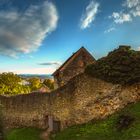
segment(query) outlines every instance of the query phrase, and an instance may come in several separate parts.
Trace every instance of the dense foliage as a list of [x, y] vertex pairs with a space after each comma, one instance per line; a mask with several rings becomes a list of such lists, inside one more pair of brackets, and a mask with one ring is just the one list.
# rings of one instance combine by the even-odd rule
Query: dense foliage
[[133, 83], [138, 82], [140, 81], [140, 51], [138, 51], [132, 50], [130, 46], [121, 46], [117, 49], [116, 49], [108, 54], [107, 56], [100, 59], [96, 61], [96, 63], [87, 67], [85, 71], [86, 71], [86, 73], [94, 77], [96, 77], [105, 80], [109, 82], [123, 84], [129, 84]]
[[39, 78], [35, 77], [31, 78], [27, 81], [30, 83], [29, 86], [30, 87], [32, 91], [34, 91], [40, 88], [41, 86], [41, 80]]
[[50, 79], [45, 79], [43, 83], [45, 85], [51, 90], [55, 89], [54, 88], [54, 81], [53, 81]]
[[74, 126], [66, 129], [63, 131], [57, 134], [52, 135], [52, 140], [136, 140], [140, 139], [140, 102], [138, 103], [129, 105], [125, 108], [119, 112], [109, 117], [104, 120], [92, 121], [86, 124]]
[[46, 79], [42, 83], [41, 79], [37, 78], [38, 77], [26, 78], [22, 78], [19, 76], [13, 73], [1, 73], [0, 76], [0, 94], [7, 95], [11, 95], [24, 94], [32, 92], [39, 91], [39, 89], [45, 85], [46, 86], [51, 90], [53, 89], [54, 85], [53, 81]]
[[21, 84], [22, 80], [18, 75], [11, 73], [4, 73], [0, 74], [0, 94], [13, 95], [24, 93], [26, 93], [30, 92], [30, 88], [28, 86], [24, 85]]

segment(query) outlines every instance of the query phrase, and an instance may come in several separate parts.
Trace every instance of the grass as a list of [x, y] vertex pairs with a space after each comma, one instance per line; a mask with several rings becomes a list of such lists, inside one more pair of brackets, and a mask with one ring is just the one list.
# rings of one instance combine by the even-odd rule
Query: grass
[[[104, 120], [92, 121], [86, 124], [80, 125], [75, 126], [68, 128], [61, 132], [53, 135], [51, 137], [52, 140], [135, 140], [140, 139], [140, 102], [138, 103], [129, 105], [125, 108], [119, 112], [109, 117]], [[118, 129], [118, 123], [117, 123], [121, 115], [125, 115], [130, 116], [134, 118], [134, 121], [127, 127], [123, 127], [125, 128]]]
[[5, 139], [6, 140], [41, 140], [39, 136], [41, 132], [41, 130], [34, 128], [22, 128], [18, 129], [14, 129], [6, 134]]

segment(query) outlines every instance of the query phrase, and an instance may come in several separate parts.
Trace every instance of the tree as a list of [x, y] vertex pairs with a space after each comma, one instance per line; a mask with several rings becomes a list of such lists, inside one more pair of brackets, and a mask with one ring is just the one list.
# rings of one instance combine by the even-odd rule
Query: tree
[[11, 73], [4, 73], [0, 74], [0, 94], [17, 94], [21, 92], [18, 90], [18, 85], [19, 87], [20, 83], [22, 80], [19, 76], [15, 74], [10, 72]]
[[4, 73], [0, 74], [0, 86], [2, 84], [8, 86], [12, 88], [16, 86], [15, 85], [19, 84], [20, 83], [22, 79], [17, 75], [13, 73], [9, 72], [10, 73]]
[[54, 81], [53, 81], [50, 79], [45, 79], [43, 83], [45, 85], [51, 90], [55, 89], [54, 88]]
[[13, 73], [3, 73], [1, 74], [0, 75], [0, 94], [13, 95], [22, 94], [29, 93], [30, 91], [30, 87], [25, 85], [20, 84], [22, 83], [22, 78], [19, 76]]
[[31, 84], [29, 85], [32, 91], [39, 89], [41, 86], [41, 82], [39, 78], [35, 77], [31, 78], [27, 81]]
[[87, 74], [100, 79], [116, 84], [132, 84], [138, 82], [140, 82], [140, 51], [132, 50], [130, 46], [120, 46], [120, 47], [111, 52], [105, 57], [99, 59], [93, 64], [88, 66], [85, 71]]

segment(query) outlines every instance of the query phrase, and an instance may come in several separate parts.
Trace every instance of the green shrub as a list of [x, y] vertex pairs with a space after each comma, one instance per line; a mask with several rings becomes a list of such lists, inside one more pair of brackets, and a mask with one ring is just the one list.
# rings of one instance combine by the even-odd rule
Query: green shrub
[[133, 49], [132, 51], [130, 46], [121, 46], [117, 49], [116, 49], [108, 54], [107, 56], [100, 59], [95, 62], [97, 63], [88, 66], [85, 71], [88, 74], [94, 77], [99, 78], [103, 80], [117, 84], [131, 84], [140, 81], [140, 51], [134, 51]]

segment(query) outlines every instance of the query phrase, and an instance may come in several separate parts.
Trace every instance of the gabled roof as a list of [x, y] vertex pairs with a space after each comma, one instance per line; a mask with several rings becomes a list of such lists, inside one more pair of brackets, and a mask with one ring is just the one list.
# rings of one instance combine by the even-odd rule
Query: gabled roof
[[93, 58], [94, 61], [96, 59], [83, 47], [81, 47], [77, 52], [73, 53], [73, 55], [66, 60], [53, 74], [51, 75], [55, 75], [60, 71], [64, 70], [67, 65], [74, 60], [74, 58], [80, 54], [80, 52], [84, 51], [85, 52]]

